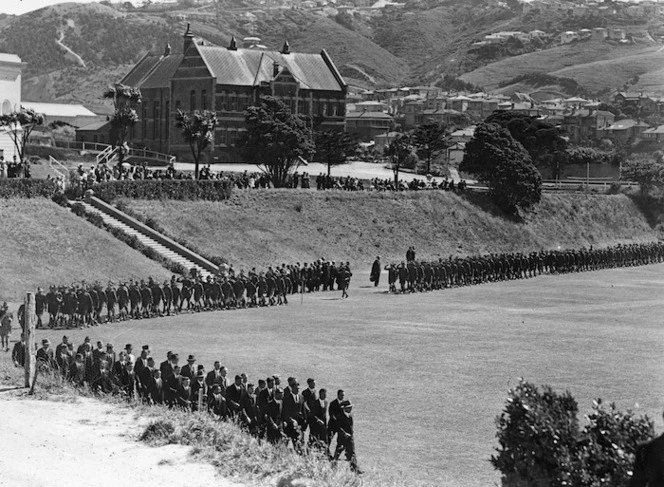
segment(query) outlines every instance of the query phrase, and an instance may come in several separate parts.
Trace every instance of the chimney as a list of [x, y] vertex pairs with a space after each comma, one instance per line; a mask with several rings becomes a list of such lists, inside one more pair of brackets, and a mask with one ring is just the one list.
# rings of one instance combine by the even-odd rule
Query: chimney
[[184, 40], [184, 48], [183, 53], [186, 53], [187, 49], [193, 44], [194, 40], [194, 36], [190, 29], [190, 23], [187, 23], [187, 29], [183, 36]]
[[237, 49], [237, 41], [235, 37], [236, 36], [232, 36], [228, 49], [229, 50], [236, 51]]
[[164, 53], [164, 57], [166, 57], [170, 55], [172, 50], [170, 44], [171, 43], [167, 43], [165, 47]]
[[279, 67], [280, 67], [279, 63], [275, 61], [273, 64], [273, 79], [274, 77], [275, 79], [279, 72]]
[[290, 54], [290, 46], [288, 42], [289, 41], [285, 41], [282, 48], [281, 54], [285, 54], [284, 55]]

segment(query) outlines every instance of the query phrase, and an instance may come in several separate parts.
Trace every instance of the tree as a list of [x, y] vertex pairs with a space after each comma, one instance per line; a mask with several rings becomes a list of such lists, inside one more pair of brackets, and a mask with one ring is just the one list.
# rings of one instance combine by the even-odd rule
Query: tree
[[356, 136], [343, 131], [335, 130], [321, 130], [314, 133], [315, 149], [315, 156], [318, 161], [326, 164], [328, 177], [331, 173], [331, 167], [343, 164], [347, 162], [348, 158], [356, 154], [359, 148], [359, 144]]
[[189, 144], [194, 159], [195, 169], [194, 177], [198, 180], [199, 174], [199, 165], [201, 156], [203, 152], [213, 140], [214, 131], [218, 121], [215, 113], [207, 110], [201, 111], [196, 110], [191, 116], [179, 109], [176, 115], [176, 125], [181, 131], [183, 139]]
[[240, 137], [238, 144], [246, 162], [259, 165], [263, 171], [270, 175], [275, 187], [285, 187], [288, 183], [291, 176], [303, 159], [311, 157], [315, 149], [312, 133], [305, 119], [292, 114], [287, 106], [279, 100], [270, 96], [261, 97], [260, 105], [247, 108], [245, 115], [246, 132]]
[[126, 141], [129, 134], [129, 129], [133, 127], [139, 120], [138, 114], [136, 108], [142, 101], [141, 91], [137, 88], [133, 88], [119, 83], [108, 88], [103, 94], [103, 98], [113, 100], [114, 108], [114, 112], [110, 120], [111, 126], [115, 133], [116, 137], [115, 147], [119, 148], [118, 155], [118, 168], [122, 166], [125, 156], [128, 152], [128, 147]]
[[487, 185], [496, 204], [509, 214], [518, 214], [519, 209], [528, 209], [539, 202], [541, 198], [542, 184], [541, 175], [533, 165], [530, 156], [523, 146], [512, 137], [508, 131], [497, 124], [480, 123], [477, 127], [474, 136], [466, 145], [464, 157], [458, 170], [476, 175], [479, 181]]
[[642, 195], [646, 195], [654, 188], [664, 185], [664, 164], [660, 155], [656, 158], [647, 155], [631, 156], [622, 166], [621, 179], [635, 182], [639, 184]]
[[411, 135], [403, 133], [398, 135], [384, 150], [384, 155], [389, 158], [394, 177], [395, 190], [399, 188], [399, 172], [402, 166], [403, 166], [407, 163], [408, 159], [412, 157], [413, 146], [411, 140]]
[[449, 147], [449, 132], [446, 125], [431, 121], [417, 127], [414, 131], [412, 141], [417, 150], [418, 158], [426, 160], [427, 173], [431, 173], [431, 162], [443, 151]]
[[24, 161], [25, 148], [30, 135], [35, 128], [44, 124], [45, 119], [43, 114], [39, 114], [32, 109], [21, 107], [20, 110], [11, 112], [0, 116], [0, 127], [6, 127], [8, 133], [15, 147], [19, 157], [20, 162]]
[[539, 164], [539, 157], [546, 155], [551, 155], [555, 157], [564, 157], [563, 153], [567, 147], [567, 142], [561, 135], [558, 129], [551, 124], [526, 114], [513, 111], [505, 111], [501, 112], [496, 112], [488, 117], [484, 123], [496, 123], [509, 131], [512, 137], [522, 145], [529, 153], [533, 163]]

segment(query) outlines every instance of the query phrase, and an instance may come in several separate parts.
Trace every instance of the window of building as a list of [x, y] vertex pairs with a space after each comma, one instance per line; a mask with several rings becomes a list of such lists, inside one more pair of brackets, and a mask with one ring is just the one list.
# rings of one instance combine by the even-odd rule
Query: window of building
[[227, 107], [228, 105], [228, 111], [235, 112], [237, 111], [237, 99], [236, 95], [233, 93], [228, 95], [228, 102]]
[[170, 102], [166, 101], [165, 105], [164, 116], [164, 128], [165, 138], [167, 139], [169, 138], [170, 128]]
[[190, 111], [195, 111], [196, 109], [196, 94], [195, 90], [191, 90], [190, 95]]
[[143, 139], [147, 137], [147, 126], [148, 110], [147, 103], [142, 106], [141, 125], [141, 136]]
[[153, 134], [152, 139], [157, 141], [160, 137], [160, 101], [155, 101], [153, 105]]
[[207, 110], [208, 107], [207, 102], [207, 92], [206, 90], [202, 90], [201, 93], [201, 110]]

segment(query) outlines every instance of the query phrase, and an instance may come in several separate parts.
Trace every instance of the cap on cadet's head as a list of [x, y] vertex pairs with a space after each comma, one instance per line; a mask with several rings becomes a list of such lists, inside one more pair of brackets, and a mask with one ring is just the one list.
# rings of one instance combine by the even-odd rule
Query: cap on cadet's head
[[131, 344], [126, 344], [125, 349], [131, 349], [133, 348]]
[[188, 362], [192, 362], [196, 361], [195, 356], [193, 355], [189, 355], [187, 360]]
[[307, 382], [310, 386], [312, 383], [315, 383], [315, 379], [311, 378], [308, 378], [307, 381]]
[[142, 350], [149, 350], [149, 345], [143, 345], [142, 348]]
[[43, 339], [42, 342], [42, 344], [50, 344], [50, 341], [47, 339]]
[[197, 370], [204, 370], [204, 366], [203, 364], [199, 364], [197, 367]]

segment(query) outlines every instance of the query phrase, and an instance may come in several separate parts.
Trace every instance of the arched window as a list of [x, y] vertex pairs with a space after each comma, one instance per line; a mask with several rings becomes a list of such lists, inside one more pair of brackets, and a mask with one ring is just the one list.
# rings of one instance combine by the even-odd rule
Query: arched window
[[3, 100], [5, 101], [2, 104], [2, 109], [1, 114], [7, 114], [12, 112], [12, 107], [11, 103], [7, 100]]
[[190, 111], [192, 111], [196, 110], [196, 94], [195, 90], [191, 90], [190, 95]]

